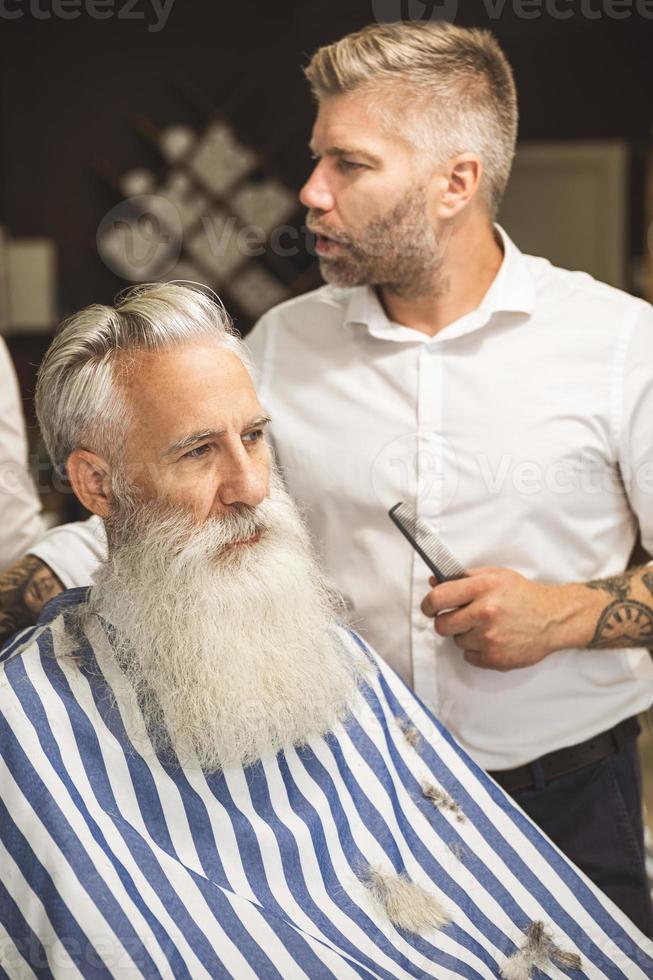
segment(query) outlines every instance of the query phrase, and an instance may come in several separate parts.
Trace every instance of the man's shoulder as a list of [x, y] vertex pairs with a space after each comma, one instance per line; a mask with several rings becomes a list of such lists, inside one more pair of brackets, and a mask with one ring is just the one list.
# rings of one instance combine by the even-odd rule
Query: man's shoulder
[[349, 301], [353, 288], [341, 288], [328, 284], [324, 284], [316, 289], [289, 299], [269, 310], [262, 319], [268, 318], [272, 319], [277, 318], [281, 320], [304, 314], [306, 310], [312, 309], [337, 310], [345, 310]]
[[0, 648], [0, 683], [14, 674], [29, 660], [40, 657], [44, 653], [54, 653], [53, 647], [54, 637], [58, 635], [60, 643], [67, 632], [71, 613], [85, 603], [88, 595], [89, 588], [76, 588], [62, 592], [46, 604], [35, 624], [17, 633]]
[[246, 343], [250, 343], [251, 339], [257, 337], [261, 332], [270, 328], [299, 325], [309, 327], [314, 325], [313, 317], [319, 316], [321, 324], [342, 322], [350, 300], [352, 289], [339, 288], [326, 284], [312, 291], [289, 299], [278, 305], [273, 307], [262, 316], [246, 339]]
[[589, 310], [602, 312], [614, 327], [614, 317], [632, 319], [653, 314], [653, 309], [649, 303], [599, 279], [584, 271], [567, 269], [556, 265], [543, 257], [528, 255], [524, 256], [535, 282], [540, 302], [580, 304]]
[[[353, 660], [357, 663], [362, 675], [369, 679], [376, 677], [390, 678], [403, 688], [405, 684], [396, 673], [353, 627], [342, 623], [338, 627], [337, 631], [341, 642]], [[414, 697], [412, 690], [409, 696]]]

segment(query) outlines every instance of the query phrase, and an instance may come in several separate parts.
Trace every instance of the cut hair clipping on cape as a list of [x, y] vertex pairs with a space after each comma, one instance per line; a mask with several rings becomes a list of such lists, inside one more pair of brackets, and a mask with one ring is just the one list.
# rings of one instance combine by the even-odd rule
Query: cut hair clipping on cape
[[396, 927], [418, 935], [422, 930], [430, 928], [440, 929], [451, 921], [450, 916], [436, 897], [419, 885], [411, 881], [406, 874], [400, 874], [369, 866], [364, 878], [364, 882], [377, 907], [381, 909]]
[[421, 736], [417, 728], [408, 721], [400, 718], [396, 718], [397, 723], [403, 735], [405, 740], [412, 748], [417, 749], [421, 741]]
[[431, 783], [424, 783], [421, 788], [423, 796], [434, 804], [439, 809], [445, 809], [450, 811], [455, 815], [458, 822], [465, 822], [465, 817], [461, 807], [445, 790], [438, 787]]
[[517, 952], [507, 959], [503, 966], [500, 974], [503, 980], [530, 980], [535, 969], [544, 969], [551, 962], [556, 965], [572, 970], [580, 970], [582, 966], [582, 961], [580, 956], [574, 953], [561, 950], [553, 941], [543, 922], [535, 921], [530, 923], [525, 932], [525, 939]]

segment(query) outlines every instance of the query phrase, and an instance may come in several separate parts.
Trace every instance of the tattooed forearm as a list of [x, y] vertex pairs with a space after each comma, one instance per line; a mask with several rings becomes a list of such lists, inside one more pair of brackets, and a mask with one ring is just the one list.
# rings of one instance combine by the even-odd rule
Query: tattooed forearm
[[645, 572], [640, 568], [630, 569], [619, 575], [604, 578], [599, 580], [587, 582], [586, 584], [588, 588], [605, 591], [616, 599], [626, 600], [630, 595], [632, 580], [635, 576], [649, 575], [653, 582], [653, 574]]
[[653, 572], [649, 571], [644, 571], [642, 574], [642, 581], [644, 585], [653, 596]]
[[653, 647], [653, 611], [650, 606], [635, 600], [616, 600], [608, 605], [599, 618], [594, 636], [590, 644], [591, 648]]
[[647, 566], [646, 568], [632, 569], [620, 575], [586, 583], [588, 588], [603, 591], [611, 597], [599, 615], [589, 647], [598, 648], [653, 647], [653, 571]]
[[62, 583], [46, 564], [34, 556], [28, 555], [0, 575], [0, 643], [17, 631], [34, 623], [46, 602], [64, 589]]

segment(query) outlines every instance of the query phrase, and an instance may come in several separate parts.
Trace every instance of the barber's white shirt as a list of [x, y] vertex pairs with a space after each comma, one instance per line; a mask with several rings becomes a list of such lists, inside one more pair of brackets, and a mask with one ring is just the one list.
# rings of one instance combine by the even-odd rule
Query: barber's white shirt
[[28, 469], [28, 451], [24, 419], [18, 386], [12, 363], [4, 340], [0, 337], [0, 572], [24, 555], [27, 550], [43, 533], [40, 502]]
[[[418, 608], [428, 588], [428, 570], [387, 518], [387, 509], [401, 499], [414, 504], [460, 561], [469, 567], [492, 564], [512, 568], [534, 579], [554, 583], [586, 580], [624, 571], [640, 523], [644, 546], [653, 551], [653, 311], [649, 305], [581, 274], [557, 269], [544, 259], [524, 256], [504, 234], [505, 259], [481, 306], [432, 337], [388, 321], [372, 289], [325, 287], [277, 307], [264, 316], [247, 340], [261, 373], [259, 396], [272, 417], [277, 454], [290, 491], [304, 511], [329, 575], [348, 600], [356, 627], [433, 708], [476, 760], [489, 769], [509, 768], [588, 738], [653, 702], [653, 664], [647, 650], [558, 651], [533, 667], [501, 673], [470, 666], [451, 639], [440, 638]], [[85, 584], [64, 572], [66, 584]]]

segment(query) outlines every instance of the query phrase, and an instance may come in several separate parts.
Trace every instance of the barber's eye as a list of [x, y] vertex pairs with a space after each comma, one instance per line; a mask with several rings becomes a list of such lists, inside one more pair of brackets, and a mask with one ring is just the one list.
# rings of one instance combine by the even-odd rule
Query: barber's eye
[[339, 163], [340, 167], [343, 171], [350, 172], [358, 170], [365, 169], [366, 165], [361, 163], [344, 159], [340, 159]]

